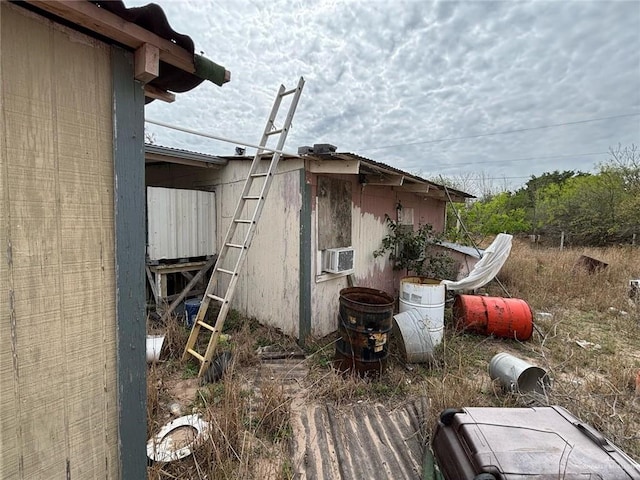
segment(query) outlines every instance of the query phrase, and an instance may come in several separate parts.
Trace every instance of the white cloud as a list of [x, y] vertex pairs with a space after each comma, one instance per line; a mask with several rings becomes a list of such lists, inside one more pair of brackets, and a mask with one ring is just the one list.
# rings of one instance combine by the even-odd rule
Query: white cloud
[[[279, 83], [291, 86], [303, 75], [307, 81], [286, 149], [294, 152], [299, 145], [327, 142], [396, 167], [428, 174], [484, 171], [495, 177], [527, 176], [557, 169], [589, 169], [607, 156], [566, 156], [549, 160], [542, 157], [607, 151], [610, 145], [640, 143], [640, 116], [479, 138], [377, 149], [373, 148], [547, 125], [640, 112], [640, 3], [636, 1], [456, 2], [394, 1], [330, 1], [309, 2], [297, 0], [215, 2], [158, 0], [174, 29], [192, 36], [197, 49], [232, 72], [232, 81], [222, 88], [209, 84], [182, 95], [171, 105], [155, 102], [147, 107], [147, 117], [251, 143], [257, 143]], [[150, 126], [160, 144], [214, 153], [233, 153], [233, 146]], [[127, 7], [147, 2], [128, 0]], [[530, 161], [509, 161], [524, 158], [538, 158]]]

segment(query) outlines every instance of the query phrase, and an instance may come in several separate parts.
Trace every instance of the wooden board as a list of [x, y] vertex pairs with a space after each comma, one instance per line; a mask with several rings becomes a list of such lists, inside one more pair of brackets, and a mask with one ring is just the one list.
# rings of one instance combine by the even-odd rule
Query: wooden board
[[350, 181], [343, 180], [326, 176], [319, 176], [317, 189], [318, 209], [318, 250], [351, 246], [352, 202], [352, 185]]

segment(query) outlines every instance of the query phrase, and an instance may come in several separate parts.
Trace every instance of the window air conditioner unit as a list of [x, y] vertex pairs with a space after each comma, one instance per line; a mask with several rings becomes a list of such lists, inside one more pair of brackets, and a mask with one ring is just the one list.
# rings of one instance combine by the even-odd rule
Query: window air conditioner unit
[[346, 248], [330, 248], [323, 251], [323, 271], [331, 273], [351, 273], [354, 269], [354, 251], [353, 247], [348, 247]]

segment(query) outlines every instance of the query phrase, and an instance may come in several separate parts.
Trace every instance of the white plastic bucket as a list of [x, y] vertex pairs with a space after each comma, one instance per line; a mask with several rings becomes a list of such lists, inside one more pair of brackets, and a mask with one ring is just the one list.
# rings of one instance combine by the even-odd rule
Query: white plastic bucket
[[163, 343], [165, 339], [165, 335], [147, 335], [146, 340], [146, 358], [147, 362], [158, 362]]
[[433, 358], [434, 348], [442, 342], [444, 331], [444, 324], [435, 325], [417, 309], [412, 309], [398, 314], [393, 317], [397, 328], [403, 341], [407, 363], [421, 363], [430, 361]]
[[432, 328], [438, 328], [444, 325], [445, 286], [441, 284], [439, 280], [431, 279], [423, 277], [406, 277], [401, 280], [400, 287], [399, 312], [404, 312], [415, 309], [419, 312], [422, 319], [429, 319]]
[[525, 361], [512, 355], [503, 352], [495, 355], [491, 360], [489, 364], [489, 374], [492, 380], [498, 379], [503, 386], [512, 391], [517, 391], [521, 393], [525, 393], [534, 392], [542, 394], [551, 387], [551, 383], [546, 371], [539, 367], [532, 365]]

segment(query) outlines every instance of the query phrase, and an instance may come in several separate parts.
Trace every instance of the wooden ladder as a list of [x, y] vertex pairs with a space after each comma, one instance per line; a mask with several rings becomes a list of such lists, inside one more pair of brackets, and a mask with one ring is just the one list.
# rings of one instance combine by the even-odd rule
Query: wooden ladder
[[[302, 76], [295, 88], [288, 90], [281, 84], [268, 119], [259, 145], [253, 160], [240, 197], [210, 278], [182, 357], [183, 362], [191, 355], [200, 362], [198, 377], [202, 376], [210, 364], [232, 300], [240, 272], [253, 238], [265, 201], [282, 154], [282, 150], [304, 85]], [[283, 98], [293, 95], [282, 127], [278, 128], [275, 124]], [[204, 355], [196, 351], [196, 344], [202, 327], [211, 333]], [[205, 318], [211, 302], [216, 302], [220, 306], [214, 325], [206, 323]], [[278, 138], [276, 149], [267, 148], [267, 144], [271, 137]], [[262, 159], [271, 154], [271, 161], [265, 171]]]

